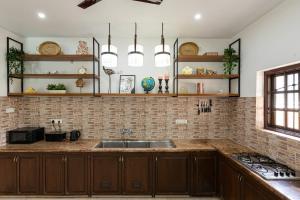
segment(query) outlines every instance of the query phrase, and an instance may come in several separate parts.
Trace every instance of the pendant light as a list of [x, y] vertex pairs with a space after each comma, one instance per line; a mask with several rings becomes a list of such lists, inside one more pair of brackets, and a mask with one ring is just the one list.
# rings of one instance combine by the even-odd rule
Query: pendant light
[[137, 25], [135, 22], [135, 31], [134, 40], [134, 44], [129, 46], [128, 49], [128, 65], [132, 67], [142, 67], [143, 65], [143, 57], [144, 59], [143, 46], [138, 44], [137, 43]]
[[118, 60], [117, 47], [113, 45], [111, 45], [111, 41], [110, 26], [110, 22], [109, 24], [109, 28], [108, 43], [107, 45], [103, 45], [101, 49], [101, 57], [102, 65], [108, 68], [113, 68], [117, 67], [118, 63]]
[[170, 66], [171, 62], [170, 49], [169, 45], [165, 45], [164, 32], [164, 25], [162, 22], [162, 31], [161, 40], [161, 44], [155, 47], [155, 63], [156, 67], [166, 67]]

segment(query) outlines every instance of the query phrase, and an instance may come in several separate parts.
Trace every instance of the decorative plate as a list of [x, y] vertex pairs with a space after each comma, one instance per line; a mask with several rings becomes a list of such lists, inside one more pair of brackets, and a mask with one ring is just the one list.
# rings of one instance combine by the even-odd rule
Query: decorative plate
[[182, 44], [179, 49], [179, 54], [182, 55], [198, 55], [199, 51], [199, 48], [197, 44], [193, 42], [189, 42]]
[[49, 41], [47, 41], [41, 44], [40, 45], [38, 49], [39, 53], [42, 55], [57, 55], [61, 54], [61, 48], [57, 43]]

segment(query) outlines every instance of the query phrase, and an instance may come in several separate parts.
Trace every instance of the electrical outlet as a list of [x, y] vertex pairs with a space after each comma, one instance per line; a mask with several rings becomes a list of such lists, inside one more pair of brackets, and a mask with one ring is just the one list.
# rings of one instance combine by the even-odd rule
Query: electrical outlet
[[9, 107], [11, 108], [6, 108], [5, 112], [8, 113], [14, 113], [15, 112], [15, 108]]
[[188, 121], [185, 119], [177, 119], [176, 121], [176, 125], [184, 125], [188, 124]]
[[62, 124], [63, 123], [62, 119], [52, 119], [50, 120], [52, 124], [54, 121], [54, 124]]

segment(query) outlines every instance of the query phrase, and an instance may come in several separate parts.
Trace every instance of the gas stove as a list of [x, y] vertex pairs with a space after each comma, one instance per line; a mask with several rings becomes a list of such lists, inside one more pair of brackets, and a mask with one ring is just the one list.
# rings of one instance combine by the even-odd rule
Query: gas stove
[[241, 163], [252, 171], [256, 173], [262, 177], [267, 180], [300, 180], [300, 172], [298, 172], [292, 169], [285, 165], [279, 163], [266, 156], [256, 153], [240, 153], [238, 154], [234, 154], [233, 156], [237, 161]]

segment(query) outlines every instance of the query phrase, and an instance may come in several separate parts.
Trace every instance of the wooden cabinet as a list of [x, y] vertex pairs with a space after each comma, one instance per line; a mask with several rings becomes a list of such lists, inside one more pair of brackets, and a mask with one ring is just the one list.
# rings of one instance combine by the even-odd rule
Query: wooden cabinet
[[117, 195], [121, 194], [128, 195], [152, 195], [152, 165], [153, 159], [151, 154], [143, 153], [130, 153], [118, 154], [110, 153], [108, 154], [98, 153], [93, 155], [92, 162], [92, 174], [93, 194], [108, 195]]
[[43, 189], [43, 193], [47, 195], [64, 195], [65, 193], [65, 155], [63, 154], [52, 154], [48, 153], [43, 155], [43, 184], [44, 188]]
[[29, 194], [34, 195], [40, 194], [40, 156], [37, 154], [21, 154], [17, 156], [16, 161], [18, 165], [18, 193], [21, 194]]
[[122, 156], [119, 154], [114, 154], [110, 153], [106, 154], [102, 153], [98, 153], [93, 155], [92, 160], [92, 193], [95, 194], [102, 194], [106, 195], [107, 194], [112, 195], [121, 194], [121, 170]]
[[65, 195], [63, 194], [72, 195], [88, 195], [88, 164], [87, 155], [83, 153], [67, 154], [59, 154], [45, 153], [43, 156], [43, 184], [44, 188], [43, 190], [43, 194], [50, 195]]
[[66, 194], [71, 195], [85, 195], [89, 193], [88, 186], [89, 176], [88, 161], [88, 157], [86, 154], [82, 153], [70, 153], [65, 155], [66, 163], [65, 169], [66, 173], [65, 179], [66, 187]]
[[153, 157], [151, 154], [143, 153], [128, 153], [123, 155], [123, 171], [122, 169], [123, 175], [123, 190], [122, 188], [123, 194], [136, 195], [151, 195], [152, 193], [153, 184], [152, 179], [153, 161]]
[[16, 156], [16, 155], [8, 153], [1, 153], [0, 156], [0, 181], [0, 194], [2, 195], [6, 195], [17, 194], [17, 163], [15, 162]]
[[165, 195], [176, 194], [181, 195], [188, 194], [189, 183], [188, 179], [189, 175], [188, 176], [189, 160], [189, 154], [183, 153], [161, 153], [156, 155], [155, 160], [155, 194], [161, 195]]
[[0, 153], [0, 194], [5, 195], [15, 195], [19, 194], [28, 195], [36, 195], [40, 193], [40, 177], [39, 158], [39, 154], [22, 153], [18, 154], [4, 153]]
[[259, 200], [279, 200], [281, 199], [272, 194], [272, 192], [268, 191], [265, 190], [263, 186], [260, 185], [260, 184], [253, 180], [253, 178], [246, 175], [242, 175], [244, 176], [241, 176], [241, 200], [254, 200], [252, 199]]
[[193, 153], [191, 156], [191, 195], [194, 196], [216, 196], [217, 178], [216, 174], [217, 170], [217, 159], [216, 154], [213, 150], [212, 152], [208, 151], [209, 152], [203, 152]]

